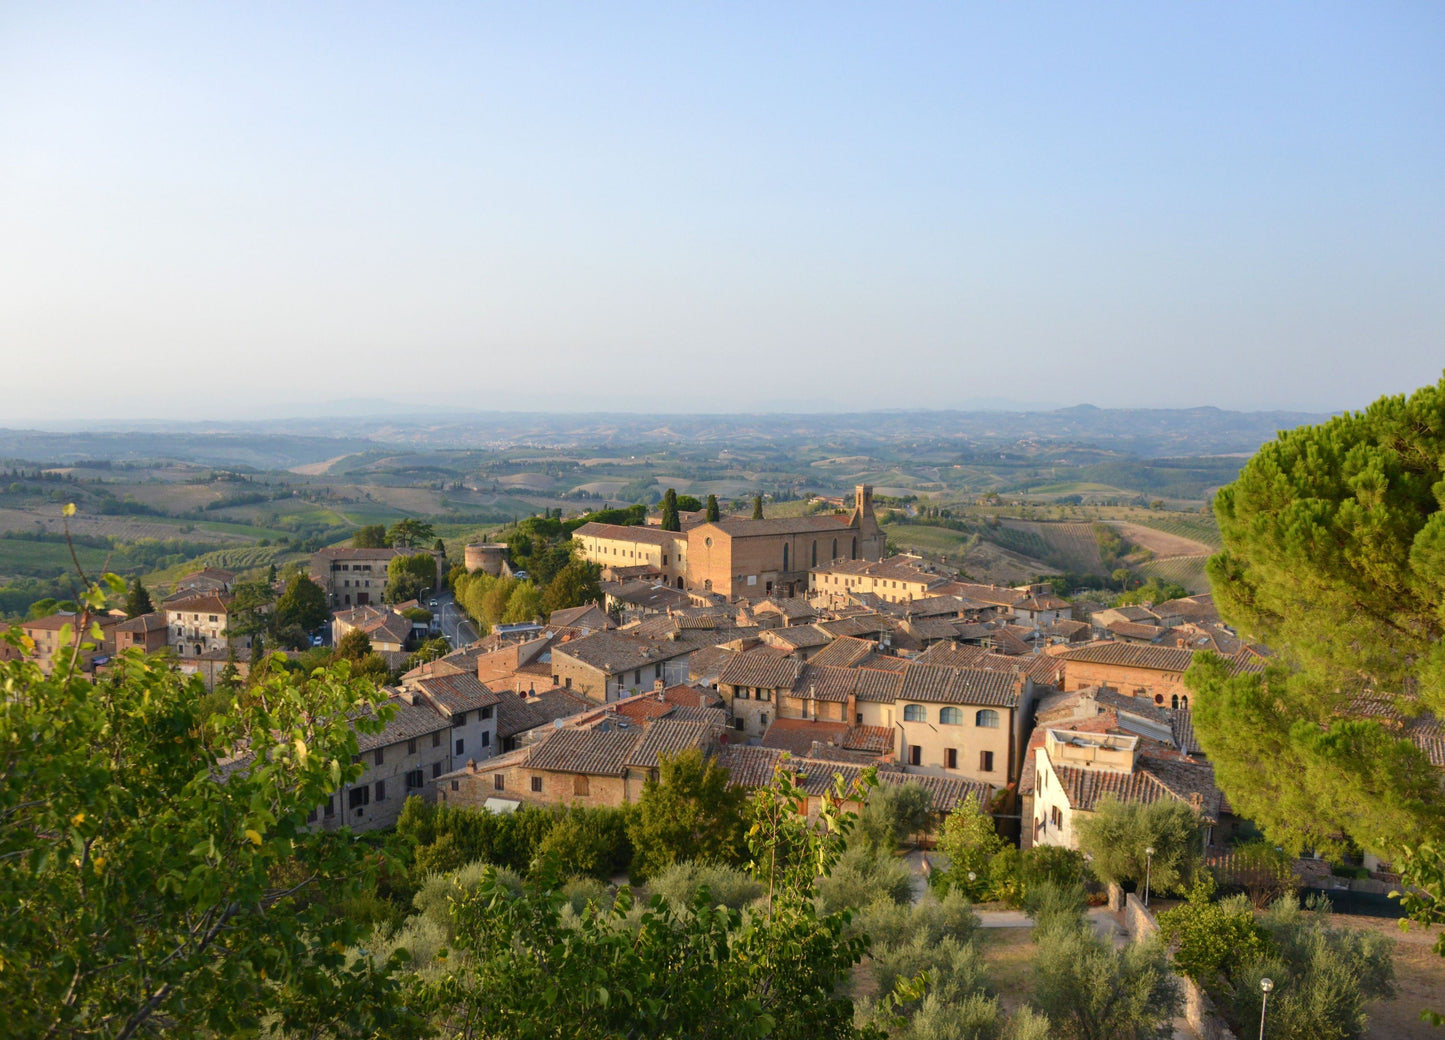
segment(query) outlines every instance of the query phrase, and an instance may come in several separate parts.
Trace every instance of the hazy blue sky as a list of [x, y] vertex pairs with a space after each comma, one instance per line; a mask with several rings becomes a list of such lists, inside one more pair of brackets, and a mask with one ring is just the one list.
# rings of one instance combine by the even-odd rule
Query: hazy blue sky
[[399, 4], [3, 3], [0, 19], [0, 425], [65, 415], [238, 416], [357, 396], [487, 407], [681, 411], [949, 406], [973, 399], [1332, 410], [1437, 380], [1445, 360], [1445, 3], [1179, 4], [1133, 4]]

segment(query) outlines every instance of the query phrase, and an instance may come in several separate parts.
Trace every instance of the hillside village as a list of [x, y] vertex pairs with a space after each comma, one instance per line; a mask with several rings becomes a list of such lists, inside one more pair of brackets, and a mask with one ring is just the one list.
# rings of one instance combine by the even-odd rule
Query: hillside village
[[[1023, 849], [1039, 843], [1075, 847], [1075, 821], [1105, 795], [1143, 802], [1174, 798], [1194, 808], [1212, 843], [1224, 847], [1239, 825], [1214, 784], [1210, 765], [1193, 739], [1185, 672], [1198, 652], [1220, 653], [1236, 671], [1263, 671], [1269, 650], [1245, 643], [1220, 620], [1207, 593], [1145, 605], [1095, 609], [1084, 618], [1047, 583], [1008, 588], [968, 582], [917, 556], [885, 556], [869, 485], [858, 486], [851, 512], [770, 520], [683, 514], [678, 525], [585, 523], [572, 533], [575, 554], [599, 567], [602, 599], [511, 626], [403, 670], [414, 646], [435, 634], [434, 622], [412, 620], [419, 602], [381, 603], [389, 563], [413, 549], [328, 547], [313, 553], [309, 573], [331, 611], [326, 644], [360, 631], [397, 676], [387, 693], [398, 710], [384, 731], [363, 740], [366, 772], [316, 813], [321, 825], [367, 830], [394, 825], [406, 798], [503, 810], [527, 804], [616, 806], [635, 799], [663, 755], [693, 748], [725, 765], [737, 783], [766, 783], [781, 755], [823, 787], [834, 772], [873, 764], [885, 784], [925, 783], [940, 817], [971, 794], [987, 805]], [[116, 652], [162, 654], [212, 688], [229, 665], [242, 680], [250, 666], [250, 637], [231, 635], [233, 572], [211, 568], [184, 575], [151, 614], [101, 617], [102, 641], [87, 652], [87, 669], [103, 675]], [[22, 623], [40, 665], [49, 669], [71, 615], [56, 613]], [[504, 544], [469, 544], [464, 569], [501, 576], [513, 571]], [[1411, 730], [1445, 769], [1438, 722], [1417, 719]], [[436, 587], [444, 583], [446, 561], [437, 550], [423, 550], [435, 560]]]
[[[144, 614], [115, 610], [95, 618], [100, 636], [75, 661], [81, 673], [101, 681], [128, 652], [163, 662], [209, 689], [240, 690], [274, 650], [275, 616], [289, 593], [314, 602], [302, 648], [283, 651], [285, 666], [300, 669], [345, 659], [382, 687], [385, 724], [357, 734], [357, 772], [310, 812], [305, 825], [314, 831], [391, 834], [414, 804], [493, 815], [542, 810], [571, 813], [636, 807], [670, 762], [689, 754], [723, 769], [729, 785], [746, 793], [771, 786], [781, 769], [800, 785], [809, 818], [824, 813], [835, 782], [855, 784], [868, 768], [885, 789], [923, 792], [928, 818], [912, 838], [926, 851], [939, 841], [951, 814], [982, 810], [1006, 848], [1082, 853], [1081, 831], [1106, 806], [1181, 806], [1193, 822], [1204, 862], [1222, 879], [1248, 884], [1253, 868], [1237, 866], [1235, 848], [1259, 832], [1218, 788], [1213, 764], [1196, 739], [1186, 673], [1201, 654], [1216, 656], [1230, 675], [1262, 674], [1273, 656], [1223, 623], [1208, 592], [1107, 605], [1096, 598], [1070, 600], [1049, 580], [1009, 586], [972, 581], [933, 558], [892, 552], [875, 513], [873, 487], [862, 483], [830, 512], [775, 518], [633, 509], [533, 526], [561, 532], [558, 544], [515, 559], [516, 542], [472, 538], [454, 562], [441, 545], [379, 544], [380, 529], [312, 552], [307, 566], [260, 584], [217, 566], [186, 573]], [[592, 599], [491, 626], [462, 600], [468, 582], [514, 590], [531, 586], [525, 567], [551, 550], [596, 579]], [[78, 614], [61, 610], [22, 622], [23, 648], [0, 642], [0, 656], [28, 655], [47, 673], [67, 659]], [[1365, 852], [1341, 882], [1320, 857], [1294, 862], [1295, 883], [1346, 887], [1378, 899], [1398, 881], [1391, 865]], [[1445, 777], [1445, 729], [1432, 714], [1404, 716], [1380, 698], [1364, 710], [1412, 741]], [[1115, 888], [1110, 898], [1132, 930], [1154, 920]], [[1206, 1011], [1190, 1012], [1199, 1031], [1210, 1028]]]

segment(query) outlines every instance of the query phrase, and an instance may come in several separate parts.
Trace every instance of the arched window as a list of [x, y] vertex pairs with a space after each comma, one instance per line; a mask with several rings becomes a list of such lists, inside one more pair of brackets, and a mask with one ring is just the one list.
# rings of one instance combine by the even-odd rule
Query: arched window
[[927, 709], [921, 705], [911, 704], [905, 706], [904, 713], [904, 721], [913, 722], [927, 722]]
[[977, 727], [992, 728], [998, 728], [1000, 723], [999, 714], [996, 710], [990, 709], [981, 709], [976, 714], [975, 722]]
[[817, 567], [817, 541], [813, 540], [811, 547], [811, 560], [810, 567]]
[[789, 546], [785, 544], [783, 547], [782, 564], [782, 570], [785, 572], [789, 570]]
[[1180, 697], [1180, 708], [1188, 711], [1189, 705], [1188, 698], [1187, 694]]
[[852, 539], [851, 559], [856, 560], [858, 557], [858, 550], [857, 539], [856, 536]]
[[946, 725], [962, 725], [964, 720], [962, 710], [957, 707], [943, 707], [940, 713], [940, 723]]
[[1176, 710], [1179, 708], [1180, 702], [1179, 696], [1176, 694], [1172, 695], [1172, 700], [1171, 707]]

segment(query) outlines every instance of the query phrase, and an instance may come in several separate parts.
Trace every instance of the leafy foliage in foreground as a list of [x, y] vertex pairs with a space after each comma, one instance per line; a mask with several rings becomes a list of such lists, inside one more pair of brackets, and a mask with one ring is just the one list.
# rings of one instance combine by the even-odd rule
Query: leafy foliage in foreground
[[[200, 682], [128, 652], [94, 684], [62, 665], [50, 678], [28, 661], [0, 664], [0, 904], [6, 908], [0, 935], [0, 995], [9, 1036], [124, 1037], [161, 1030], [177, 1035], [254, 1030], [265, 1017], [272, 1025], [320, 1027], [335, 1036], [418, 1035], [421, 1023], [401, 1006], [392, 968], [348, 953], [361, 928], [314, 895], [338, 902], [365, 889], [376, 858], [347, 834], [308, 834], [307, 815], [343, 783], [359, 775], [354, 731], [381, 727], [376, 688], [350, 680], [345, 669], [297, 680], [280, 671], [236, 700], [224, 714], [201, 717], [208, 699]], [[91, 588], [90, 610], [104, 602], [99, 589]]]

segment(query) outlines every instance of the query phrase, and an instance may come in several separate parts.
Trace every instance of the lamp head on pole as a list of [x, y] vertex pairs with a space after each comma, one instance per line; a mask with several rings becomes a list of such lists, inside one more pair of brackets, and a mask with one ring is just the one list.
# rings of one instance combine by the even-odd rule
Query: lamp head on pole
[[1273, 980], [1267, 977], [1263, 977], [1260, 982], [1261, 989], [1263, 993], [1267, 994], [1271, 992], [1274, 986]]
[[1151, 857], [1155, 854], [1155, 849], [1151, 846], [1145, 848], [1146, 856]]

